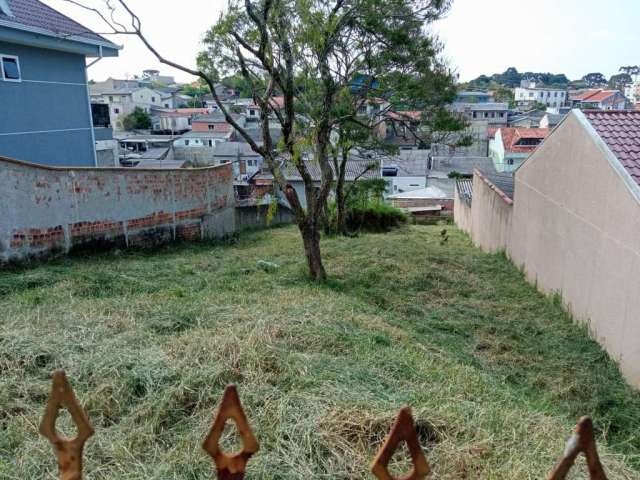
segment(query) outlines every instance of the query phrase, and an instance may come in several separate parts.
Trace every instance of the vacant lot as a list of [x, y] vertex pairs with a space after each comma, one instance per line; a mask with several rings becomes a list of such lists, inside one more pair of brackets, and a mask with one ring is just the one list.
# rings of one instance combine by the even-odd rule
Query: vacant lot
[[[0, 479], [53, 478], [56, 469], [51, 448], [37, 433], [54, 369], [65, 369], [97, 432], [85, 449], [87, 479], [210, 479], [213, 466], [199, 448], [225, 384], [236, 383], [262, 447], [249, 466], [249, 478], [325, 479], [369, 479], [368, 465], [401, 405], [413, 406], [423, 444], [438, 479], [540, 479], [562, 453], [565, 439], [579, 415], [592, 415], [599, 429], [601, 452], [611, 479], [637, 479], [640, 468], [640, 395], [625, 385], [616, 367], [583, 329], [575, 326], [554, 300], [539, 295], [504, 257], [486, 255], [473, 248], [466, 237], [451, 228], [449, 242], [440, 244], [440, 227], [413, 227], [385, 235], [369, 235], [354, 239], [329, 239], [322, 243], [331, 280], [322, 287], [307, 282], [297, 230], [290, 228], [246, 234], [234, 245], [182, 245], [151, 253], [124, 253], [63, 260], [30, 269], [0, 272]], [[281, 268], [269, 273], [256, 268], [259, 259], [277, 263]]]

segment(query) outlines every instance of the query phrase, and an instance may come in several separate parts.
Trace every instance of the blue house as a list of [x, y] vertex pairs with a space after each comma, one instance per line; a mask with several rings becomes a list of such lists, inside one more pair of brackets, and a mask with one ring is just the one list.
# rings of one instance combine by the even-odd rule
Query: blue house
[[92, 111], [87, 88], [87, 58], [117, 57], [119, 47], [37, 0], [0, 0], [0, 156], [55, 166], [97, 166], [95, 143], [110, 129], [93, 127]]

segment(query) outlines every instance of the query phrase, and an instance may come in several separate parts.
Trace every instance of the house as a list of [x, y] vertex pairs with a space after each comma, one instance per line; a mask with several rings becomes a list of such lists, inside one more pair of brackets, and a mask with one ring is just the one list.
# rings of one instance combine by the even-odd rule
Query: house
[[627, 99], [620, 91], [616, 90], [591, 89], [574, 94], [571, 97], [572, 106], [575, 108], [605, 110], [622, 110], [626, 108]]
[[640, 80], [636, 80], [631, 83], [626, 85], [624, 93], [625, 96], [632, 104], [636, 104], [640, 103]]
[[531, 106], [537, 104], [543, 104], [548, 107], [557, 108], [564, 106], [567, 99], [567, 93], [565, 89], [551, 88], [538, 86], [535, 81], [526, 80], [522, 80], [520, 87], [516, 87], [514, 94], [514, 98], [517, 105], [524, 106]]
[[387, 183], [387, 194], [390, 195], [412, 191], [426, 188], [427, 172], [429, 160], [429, 150], [400, 150], [397, 155], [381, 158], [382, 172], [382, 176]]
[[172, 144], [175, 137], [168, 135], [144, 135], [133, 133], [122, 133], [116, 134], [116, 138], [119, 143], [120, 150], [119, 159], [120, 166], [124, 166], [128, 167], [137, 166], [142, 162], [149, 163], [153, 161], [166, 160], [174, 160], [172, 150]]
[[158, 111], [159, 123], [160, 121], [159, 129], [164, 131], [179, 132], [184, 132], [190, 130], [193, 117], [200, 115], [209, 114], [208, 110], [203, 108], [180, 108], [178, 109], [162, 109]]
[[214, 157], [215, 148], [218, 144], [226, 142], [230, 140], [232, 135], [231, 131], [226, 132], [208, 131], [192, 131], [184, 134], [177, 138], [173, 142], [173, 154], [175, 159], [186, 161], [193, 166], [204, 166], [217, 164]]
[[495, 169], [499, 172], [512, 172], [518, 168], [530, 154], [534, 152], [548, 134], [550, 129], [542, 128], [501, 128], [496, 131], [494, 139], [490, 141], [489, 148], [489, 153], [494, 163]]
[[[139, 87], [131, 88], [127, 87], [113, 90], [104, 90], [94, 85], [90, 85], [91, 102], [96, 103], [101, 103], [109, 105], [112, 125], [118, 130], [122, 130], [122, 121], [124, 117], [130, 114], [138, 107], [148, 114], [155, 114], [154, 109], [158, 109], [163, 108], [166, 103], [163, 102], [164, 93], [147, 87]], [[159, 126], [159, 119], [157, 124], [154, 128]]]
[[539, 123], [539, 128], [549, 129], [554, 128], [567, 116], [563, 114], [546, 113], [542, 118]]
[[470, 123], [479, 122], [487, 122], [491, 126], [507, 126], [507, 122], [509, 109], [507, 103], [485, 102], [477, 103], [453, 103], [451, 109], [455, 112], [462, 114]]
[[[229, 133], [233, 133], [233, 128], [231, 124], [227, 122], [225, 116], [221, 113], [212, 113], [195, 116], [192, 120], [192, 130], [195, 132], [206, 132]], [[244, 127], [246, 124], [246, 118], [244, 115], [232, 114], [232, 118], [238, 123], [240, 127]]]
[[431, 186], [422, 189], [390, 195], [387, 199], [394, 207], [402, 209], [413, 216], [418, 219], [424, 219], [443, 216], [451, 216], [453, 213], [453, 198], [437, 187]]
[[[347, 163], [345, 179], [345, 183], [351, 183], [360, 179], [366, 179], [381, 178], [381, 171], [379, 162], [374, 159], [364, 159], [359, 156], [356, 156], [349, 159]], [[282, 167], [286, 182], [296, 190], [300, 203], [303, 208], [307, 207], [304, 183], [296, 167], [290, 161], [286, 161]], [[264, 193], [273, 192], [273, 176], [271, 172], [263, 170], [254, 175], [251, 181], [257, 191]], [[312, 160], [306, 160], [305, 163], [310, 174], [315, 187], [320, 187], [322, 176], [319, 164]], [[279, 191], [279, 201], [283, 202], [288, 205], [286, 198]], [[334, 169], [333, 176], [335, 180], [336, 173]]]
[[492, 159], [486, 156], [453, 156], [442, 155], [436, 156], [432, 155], [428, 166], [426, 186], [431, 187], [437, 187], [446, 194], [448, 199], [454, 199], [454, 193], [456, 180], [462, 177], [467, 178], [471, 178], [475, 170], [480, 170], [492, 175], [497, 174]]
[[378, 138], [388, 145], [397, 147], [401, 150], [417, 150], [427, 148], [416, 134], [422, 119], [422, 112], [418, 111], [409, 111], [395, 112], [391, 111], [379, 116], [380, 118], [377, 128], [377, 134]]
[[253, 151], [249, 144], [240, 142], [221, 142], [216, 145], [213, 153], [214, 165], [220, 165], [226, 163], [233, 163], [234, 177], [239, 180], [247, 180], [262, 169], [263, 165], [263, 159], [260, 155]]
[[150, 86], [154, 86], [159, 84], [167, 86], [175, 85], [176, 83], [174, 76], [161, 75], [159, 70], [153, 69], [147, 69], [142, 72], [142, 77], [140, 80], [141, 83], [146, 83]]
[[[97, 138], [92, 123], [92, 111], [87, 88], [87, 59], [94, 58], [93, 63], [105, 57], [117, 57], [119, 47], [48, 6], [37, 0], [0, 0], [0, 155], [52, 166], [98, 166], [95, 141], [109, 138]], [[110, 128], [102, 128], [101, 133], [110, 136]]]
[[455, 103], [490, 103], [494, 102], [493, 98], [493, 94], [489, 92], [475, 91], [461, 91], [457, 93]]
[[508, 127], [533, 128], [538, 128], [542, 119], [543, 119], [547, 112], [543, 110], [531, 110], [529, 111], [518, 111], [510, 112], [508, 119]]

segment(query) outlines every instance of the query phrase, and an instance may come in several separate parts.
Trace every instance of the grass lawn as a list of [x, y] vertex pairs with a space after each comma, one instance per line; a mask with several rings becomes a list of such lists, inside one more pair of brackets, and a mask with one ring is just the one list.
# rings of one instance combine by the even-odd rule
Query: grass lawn
[[[225, 384], [236, 383], [262, 449], [249, 464], [249, 479], [370, 479], [369, 464], [401, 405], [411, 404], [435, 479], [542, 479], [563, 452], [564, 442], [579, 415], [592, 415], [598, 428], [600, 451], [611, 479], [637, 479], [640, 475], [640, 394], [626, 386], [612, 360], [562, 310], [557, 300], [542, 297], [503, 256], [482, 254], [464, 234], [450, 227], [449, 243], [440, 245], [440, 227], [411, 227], [388, 234], [323, 240], [323, 251], [330, 281], [322, 287], [306, 281], [300, 238], [293, 227], [244, 234], [234, 245], [201, 244], [176, 246], [153, 252], [136, 252], [64, 259], [29, 269], [0, 272], [0, 479], [56, 478], [53, 450], [37, 431], [55, 369], [64, 368], [97, 431], [85, 449], [87, 479], [212, 479], [212, 464], [199, 448]], [[277, 263], [282, 267], [270, 274], [255, 267], [259, 259]]]

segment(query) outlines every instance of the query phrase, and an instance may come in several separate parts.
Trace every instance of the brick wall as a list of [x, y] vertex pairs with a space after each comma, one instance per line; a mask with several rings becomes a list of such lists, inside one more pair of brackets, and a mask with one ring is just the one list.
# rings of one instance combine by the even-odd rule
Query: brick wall
[[81, 248], [89, 249], [136, 246], [150, 246], [178, 239], [189, 240], [223, 235], [235, 231], [235, 221], [232, 168], [231, 164], [198, 169], [167, 170], [68, 168], [49, 168], [0, 157], [0, 263], [55, 253], [62, 253]]

